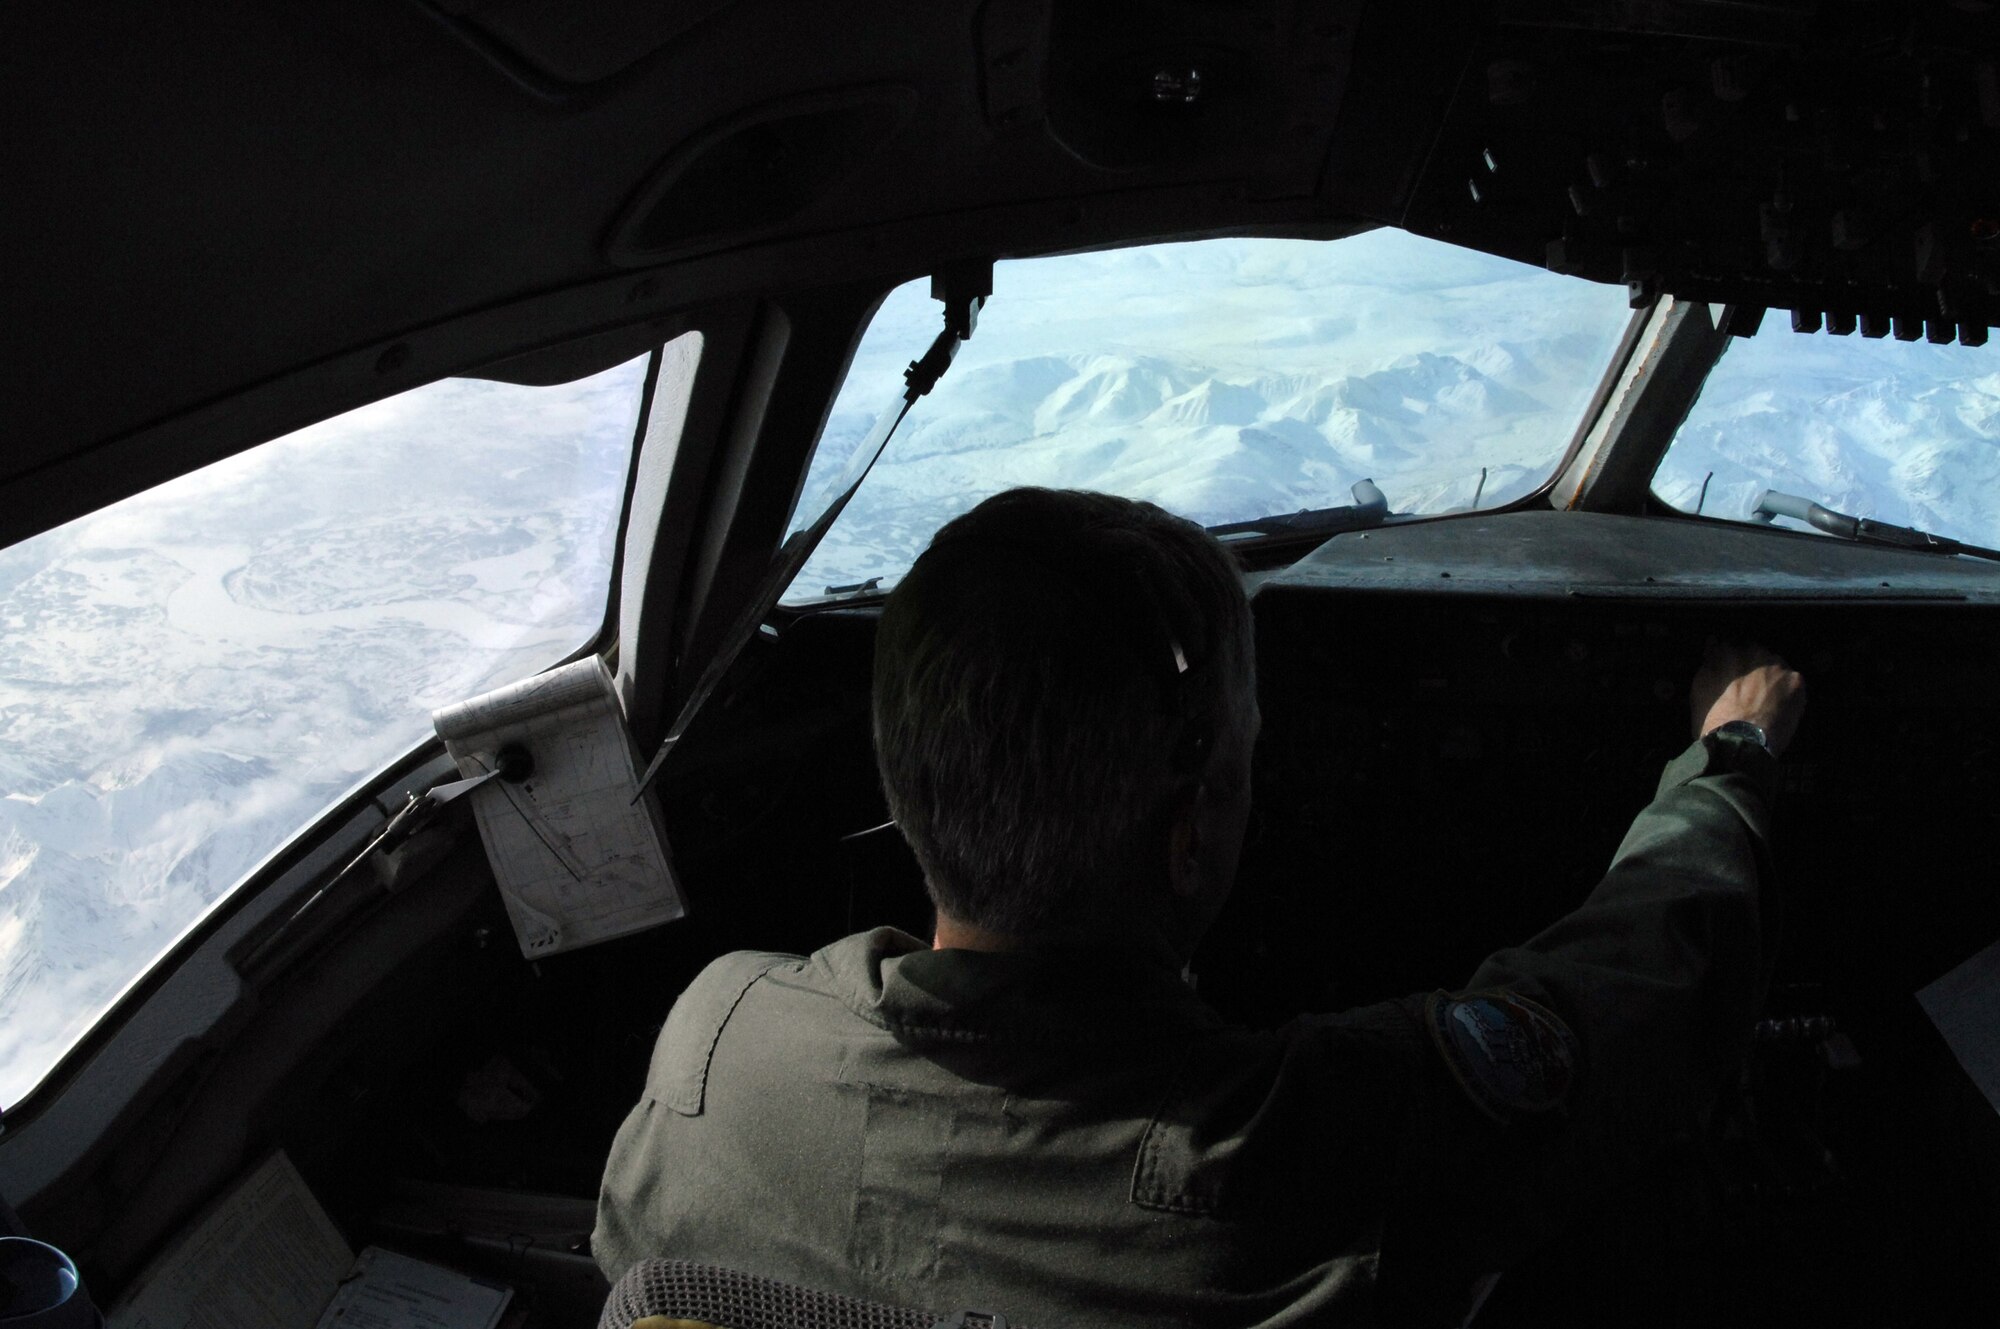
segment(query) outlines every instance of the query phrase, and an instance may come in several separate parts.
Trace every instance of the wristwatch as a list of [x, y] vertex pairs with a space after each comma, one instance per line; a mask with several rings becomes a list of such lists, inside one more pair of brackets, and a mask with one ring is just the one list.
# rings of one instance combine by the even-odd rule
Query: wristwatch
[[1768, 800], [1777, 798], [1781, 781], [1778, 759], [1769, 746], [1768, 737], [1761, 726], [1747, 720], [1732, 720], [1716, 726], [1701, 737], [1700, 745], [1706, 752], [1706, 770], [1730, 772], [1749, 777]]
[[1751, 721], [1738, 719], [1729, 721], [1717, 726], [1704, 736], [1725, 736], [1731, 738], [1747, 740], [1754, 743], [1766, 752], [1774, 756], [1764, 729]]

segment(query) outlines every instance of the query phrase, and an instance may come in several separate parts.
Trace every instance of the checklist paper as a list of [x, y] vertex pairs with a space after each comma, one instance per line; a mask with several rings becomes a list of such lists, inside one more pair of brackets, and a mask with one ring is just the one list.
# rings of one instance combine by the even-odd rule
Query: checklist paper
[[1917, 993], [1918, 1001], [1951, 1048], [1958, 1061], [1996, 1111], [2000, 1113], [2000, 943], [1994, 943]]
[[372, 1246], [363, 1251], [318, 1320], [318, 1329], [495, 1329], [511, 1298], [510, 1289]]
[[469, 795], [493, 871], [523, 956], [533, 959], [620, 937], [683, 916], [684, 901], [671, 867], [657, 800], [650, 791], [637, 799], [637, 754], [608, 668], [595, 655], [434, 712], [433, 724], [463, 776], [476, 777], [497, 768], [502, 750], [518, 749], [533, 763], [525, 780], [491, 779]]
[[274, 1329], [302, 1329], [325, 1303], [341, 1273], [352, 1265], [353, 1253], [283, 1151], [271, 1155], [209, 1208], [170, 1249], [147, 1268], [109, 1314], [110, 1329], [222, 1329], [227, 1326], [270, 1326]]

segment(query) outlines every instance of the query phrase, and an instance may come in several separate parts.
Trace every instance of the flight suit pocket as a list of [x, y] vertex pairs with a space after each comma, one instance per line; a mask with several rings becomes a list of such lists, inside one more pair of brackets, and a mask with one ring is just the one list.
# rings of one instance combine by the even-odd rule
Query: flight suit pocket
[[1201, 1157], [1184, 1126], [1158, 1117], [1149, 1124], [1136, 1161], [1130, 1199], [1140, 1207], [1184, 1214], [1213, 1215], [1219, 1204], [1225, 1165], [1217, 1160]]
[[1213, 1215], [1226, 1201], [1232, 1170], [1270, 1083], [1269, 1073], [1253, 1050], [1238, 1045], [1235, 1039], [1222, 1039], [1189, 1052], [1141, 1138], [1132, 1179], [1130, 1202], [1145, 1208], [1192, 1215]]
[[842, 1087], [867, 1096], [859, 1180], [853, 1196], [848, 1250], [850, 1265], [863, 1273], [918, 1287], [934, 1278], [940, 1257], [944, 1175], [953, 1140], [956, 1106], [950, 1098], [899, 1087], [853, 1082]]
[[685, 1116], [699, 1116], [703, 1110], [709, 1069], [724, 1028], [749, 990], [771, 970], [787, 963], [797, 963], [796, 957], [766, 953], [742, 952], [722, 957], [702, 971], [674, 1005], [657, 1040], [645, 1087], [645, 1097]]
[[1255, 1196], [1293, 1189], [1318, 1156], [1319, 1122], [1338, 1118], [1326, 1087], [1310, 1072], [1318, 1057], [1298, 1065], [1299, 1047], [1265, 1031], [1233, 1030], [1206, 1039], [1191, 1048], [1142, 1136], [1134, 1166], [1129, 1200], [1140, 1207], [1182, 1214], [1229, 1216], [1235, 1207], [1259, 1203]]

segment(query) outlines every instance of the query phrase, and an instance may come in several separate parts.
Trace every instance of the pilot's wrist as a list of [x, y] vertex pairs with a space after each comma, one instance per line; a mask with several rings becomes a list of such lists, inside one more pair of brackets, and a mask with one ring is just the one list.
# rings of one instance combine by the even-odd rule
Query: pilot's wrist
[[1749, 777], [1769, 796], [1775, 795], [1779, 784], [1778, 760], [1762, 727], [1746, 720], [1732, 720], [1716, 726], [1704, 734], [1699, 741], [1707, 756], [1707, 773], [1739, 773]]

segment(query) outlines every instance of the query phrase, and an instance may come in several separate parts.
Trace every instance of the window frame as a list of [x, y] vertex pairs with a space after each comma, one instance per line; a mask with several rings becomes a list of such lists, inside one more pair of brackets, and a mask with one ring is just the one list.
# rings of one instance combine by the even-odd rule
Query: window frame
[[[1658, 297], [1631, 308], [1609, 357], [1598, 376], [1557, 462], [1534, 488], [1507, 503], [1469, 511], [1401, 515], [1391, 520], [1429, 522], [1491, 516], [1549, 505], [1552, 492], [1564, 481], [1608, 407], [1634, 356], [1641, 353], [1647, 328], [1660, 302]], [[1008, 260], [1019, 261], [1142, 248], [1151, 245], [1234, 238], [1277, 238], [1332, 244], [1376, 231], [1405, 229], [1378, 222], [1331, 235], [1256, 231], [1153, 237], [1083, 249], [1004, 255]], [[1333, 532], [1277, 532], [1229, 541], [1232, 552], [1250, 570], [1262, 570], [1290, 561], [1297, 554], [1323, 543]], [[924, 279], [924, 275], [901, 275], [874, 285], [865, 310], [854, 328], [841, 375], [831, 384], [825, 411], [830, 412], [882, 302], [896, 289]], [[788, 620], [836, 608], [881, 604], [889, 593], [888, 588], [790, 599], [789, 587], [771, 612]], [[794, 486], [793, 503], [799, 502], [821, 439], [816, 432], [803, 458]], [[1515, 262], [1514, 257], [1410, 232], [1414, 237]], [[925, 348], [914, 345], [909, 353], [913, 360]], [[943, 310], [939, 305], [939, 329], [943, 328]], [[774, 556], [779, 542], [770, 545]]]
[[[50, 1116], [57, 1105], [71, 1100], [86, 1072], [122, 1076], [125, 1091], [101, 1085], [83, 1098], [121, 1105], [141, 1096], [144, 1083], [168, 1066], [143, 1044], [122, 1060], [114, 1055], [124, 1033], [189, 964], [204, 956], [218, 935], [247, 913], [255, 915], [253, 927], [270, 936], [327, 880], [360, 851], [409, 798], [456, 772], [435, 732], [420, 736], [377, 770], [360, 778], [342, 795], [273, 848], [195, 916], [155, 958], [121, 987], [89, 1026], [49, 1067], [19, 1101], [0, 1105], [0, 1194], [12, 1193], [8, 1164], [23, 1155], [17, 1145], [30, 1125]], [[643, 352], [647, 360], [636, 405], [604, 604], [595, 633], [577, 648], [543, 667], [543, 673], [614, 647], [619, 616], [621, 576], [643, 446], [652, 416], [666, 344], [695, 330], [679, 330]], [[238, 943], [209, 981], [252, 991], [258, 975], [243, 973], [252, 948]], [[79, 1122], [55, 1131], [58, 1141], [96, 1137]], [[197, 1042], [228, 1016], [225, 1008], [201, 1030], [189, 1030], [182, 1042]], [[573, 376], [536, 386], [554, 387], [615, 366], [595, 365]], [[452, 377], [481, 377], [474, 372], [436, 378], [401, 390], [408, 393]]]
[[[1662, 438], [1644, 477], [1643, 501], [1647, 512], [1685, 521], [1715, 523], [1737, 530], [1757, 530], [1782, 536], [1804, 537], [1829, 542], [1828, 547], [1858, 545], [1878, 550], [1896, 547], [1844, 539], [1804, 525], [1778, 525], [1775, 521], [1759, 522], [1717, 515], [1704, 511], [1687, 512], [1659, 495], [1653, 484], [1709, 381], [1739, 339], [1747, 343], [1759, 334], [1770, 335], [1777, 330], [1762, 327], [1764, 314], [1782, 314], [1788, 311], [1709, 305], [1715, 325], [1714, 351]], [[1795, 326], [1778, 336], [1836, 336], [1829, 331], [1801, 331]], [[1846, 514], [1858, 517], [1878, 517], [1875, 513], [1861, 512]], [[1861, 339], [1859, 332], [1846, 334], [1845, 339]], [[2000, 373], [2000, 358], [1993, 367]], [[1921, 555], [1927, 551], [1910, 550]]]

